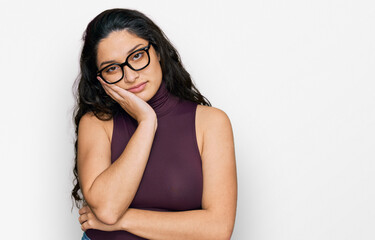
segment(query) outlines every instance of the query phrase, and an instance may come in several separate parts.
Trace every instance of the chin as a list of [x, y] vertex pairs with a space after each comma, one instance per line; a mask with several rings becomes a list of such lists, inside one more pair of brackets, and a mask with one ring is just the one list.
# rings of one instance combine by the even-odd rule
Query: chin
[[150, 84], [150, 82], [149, 81], [146, 85], [146, 87], [140, 92], [134, 93], [136, 96], [147, 102], [148, 101], [155, 95], [158, 90], [158, 89], [160, 86], [160, 84]]
[[143, 100], [147, 102], [147, 101], [151, 99], [153, 95], [152, 94], [147, 92], [148, 91], [141, 91], [143, 92], [136, 93], [134, 94]]

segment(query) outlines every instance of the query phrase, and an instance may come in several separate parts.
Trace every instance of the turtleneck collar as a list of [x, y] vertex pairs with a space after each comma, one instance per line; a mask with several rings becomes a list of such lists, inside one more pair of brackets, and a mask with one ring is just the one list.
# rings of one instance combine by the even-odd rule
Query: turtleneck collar
[[162, 80], [158, 90], [157, 91], [153, 97], [148, 101], [147, 102], [154, 110], [158, 118], [164, 115], [168, 112], [177, 104], [178, 100], [178, 98], [169, 93], [163, 80]]

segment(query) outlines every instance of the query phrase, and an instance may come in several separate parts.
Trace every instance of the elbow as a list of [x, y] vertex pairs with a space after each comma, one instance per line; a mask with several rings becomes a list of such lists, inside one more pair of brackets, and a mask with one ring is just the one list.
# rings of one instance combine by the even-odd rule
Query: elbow
[[100, 212], [100, 220], [104, 223], [110, 225], [112, 225], [116, 223], [122, 218], [123, 214], [127, 211], [128, 207], [128, 206], [124, 208], [118, 208], [112, 204], [112, 200], [111, 202], [104, 206]]
[[226, 240], [230, 240], [231, 238], [232, 232], [234, 231], [231, 230], [229, 231], [227, 231], [223, 233], [223, 238], [221, 239]]
[[113, 212], [102, 210], [97, 210], [95, 214], [95, 215], [99, 221], [100, 220], [103, 223], [108, 225], [112, 225], [116, 223], [119, 219], [119, 216], [113, 213]]
[[233, 232], [234, 225], [231, 223], [225, 223], [221, 224], [218, 224], [218, 228], [219, 228], [216, 232], [216, 233], [213, 239], [218, 240], [230, 240]]
[[232, 231], [233, 230], [227, 229], [223, 229], [220, 234], [221, 235], [216, 238], [216, 239], [225, 240], [229, 240], [231, 239]]
[[104, 201], [98, 202], [100, 201], [94, 201], [93, 202], [91, 198], [86, 199], [86, 203], [87, 202], [96, 218], [103, 223], [108, 225], [112, 225], [118, 222], [127, 209], [127, 208], [122, 211], [122, 209], [115, 209], [112, 203], [113, 202]]
[[110, 225], [112, 225], [118, 222], [118, 220], [122, 217], [122, 213], [121, 213], [118, 211], [109, 206], [98, 205], [94, 205], [94, 204], [90, 206], [92, 212], [98, 220], [105, 224]]
[[95, 215], [99, 221], [100, 220], [103, 223], [108, 225], [112, 225], [117, 223], [120, 219], [122, 216], [123, 215], [113, 210], [105, 209], [98, 209], [95, 213]]

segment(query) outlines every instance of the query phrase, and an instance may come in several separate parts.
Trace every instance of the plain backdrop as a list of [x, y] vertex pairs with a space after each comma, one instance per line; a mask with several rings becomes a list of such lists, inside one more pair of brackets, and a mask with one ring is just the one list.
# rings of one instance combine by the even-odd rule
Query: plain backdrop
[[78, 220], [78, 210], [71, 206], [74, 130], [72, 119], [73, 100], [72, 85], [79, 72], [79, 55], [82, 44], [81, 37], [89, 21], [104, 10], [116, 7], [136, 9], [146, 14], [160, 26], [179, 51], [184, 64], [201, 92], [217, 107], [225, 111], [231, 120], [234, 131], [238, 179], [238, 205], [236, 223], [232, 239], [273, 240], [375, 240], [375, 81], [375, 2], [371, 0], [334, 0], [172, 1], [96, 1], [0, 1], [0, 32], [1, 122], [0, 126], [1, 190], [1, 239], [80, 239], [82, 234]]

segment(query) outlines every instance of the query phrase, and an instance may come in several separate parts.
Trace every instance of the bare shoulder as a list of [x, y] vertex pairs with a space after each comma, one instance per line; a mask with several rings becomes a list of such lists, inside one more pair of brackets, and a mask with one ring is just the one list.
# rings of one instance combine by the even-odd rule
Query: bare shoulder
[[229, 143], [233, 142], [233, 135], [232, 128], [229, 117], [224, 111], [214, 107], [201, 105], [198, 105], [196, 111], [196, 132], [197, 140], [199, 151], [202, 157], [208, 152], [208, 148], [215, 149], [221, 144], [216, 141], [222, 140]]
[[203, 130], [215, 129], [218, 127], [223, 128], [223, 127], [227, 128], [231, 128], [231, 125], [230, 120], [228, 116], [223, 110], [210, 106], [198, 105], [197, 107], [196, 114], [197, 126], [199, 123], [199, 127]]
[[100, 119], [91, 112], [89, 112], [82, 116], [80, 120], [79, 125], [79, 131], [82, 132], [82, 131], [89, 132], [93, 132], [98, 130], [101, 129], [105, 131], [110, 141], [111, 139], [113, 128], [113, 119], [105, 120]]
[[[83, 115], [80, 121], [80, 124], [100, 125], [104, 125], [108, 124], [109, 121], [112, 121], [110, 120], [103, 120], [98, 118], [95, 114], [91, 112], [87, 112], [87, 113]], [[109, 118], [107, 115], [105, 118]]]

